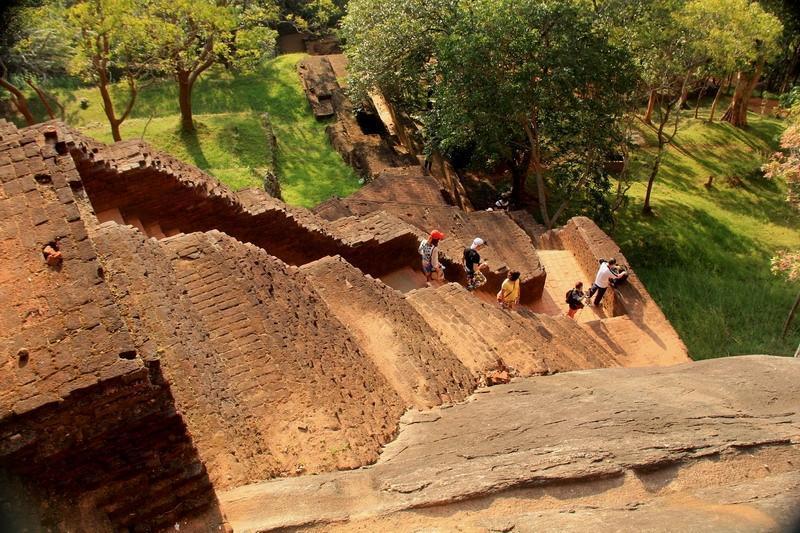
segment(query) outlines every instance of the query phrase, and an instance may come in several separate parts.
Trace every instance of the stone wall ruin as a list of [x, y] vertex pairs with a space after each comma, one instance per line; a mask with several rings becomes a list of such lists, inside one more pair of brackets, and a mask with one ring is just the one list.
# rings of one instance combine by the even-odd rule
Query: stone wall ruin
[[[0, 499], [44, 527], [57, 530], [164, 529], [176, 525], [204, 530], [229, 527], [217, 501], [217, 492], [270, 478], [353, 468], [374, 462], [383, 446], [395, 437], [400, 417], [408, 407], [426, 408], [461, 401], [498, 372], [514, 377], [629, 364], [624, 346], [613, 345], [593, 328], [523, 307], [511, 314], [488, 304], [507, 269], [523, 270], [527, 299], [546, 295], [546, 271], [529, 236], [504, 213], [467, 213], [449, 204], [439, 184], [410, 167], [390, 168], [352, 198], [329, 202], [316, 213], [287, 205], [255, 189], [234, 193], [204, 173], [136, 141], [105, 146], [57, 122], [21, 129], [0, 121], [0, 262], [0, 292], [6, 304], [0, 317], [0, 377], [7, 385], [0, 390], [0, 476], [21, 489]], [[490, 282], [483, 293], [471, 294], [452, 282], [426, 287], [416, 246], [432, 225], [450, 233], [441, 250], [450, 281], [459, 281], [461, 249], [479, 231], [489, 242]], [[42, 250], [56, 247], [62, 261], [48, 265]], [[643, 296], [623, 293], [627, 313]], [[660, 318], [649, 311], [641, 314], [642, 324]], [[570, 222], [594, 233], [589, 222]], [[23, 526], [25, 518], [3, 516]], [[391, 284], [399, 280], [406, 286], [400, 292]]]

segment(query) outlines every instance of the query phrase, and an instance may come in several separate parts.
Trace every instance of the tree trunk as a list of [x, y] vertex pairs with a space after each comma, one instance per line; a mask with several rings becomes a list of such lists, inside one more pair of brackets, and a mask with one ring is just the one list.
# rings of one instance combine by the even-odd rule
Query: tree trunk
[[722, 121], [726, 121], [736, 127], [742, 128], [747, 126], [747, 115], [749, 100], [752, 91], [759, 79], [764, 62], [760, 60], [751, 76], [741, 70], [738, 74], [736, 88], [730, 105], [721, 119]]
[[56, 117], [54, 112], [43, 91], [29, 79], [24, 80], [35, 92], [37, 96], [43, 105], [50, 119], [55, 119]]
[[687, 71], [687, 73], [685, 77], [682, 85], [680, 97], [678, 103], [678, 109], [682, 109], [688, 99], [688, 94], [689, 82], [691, 75], [691, 71]]
[[698, 117], [699, 109], [702, 98], [703, 97], [705, 92], [709, 85], [708, 79], [701, 89], [696, 102], [694, 117], [696, 120]]
[[531, 150], [528, 148], [516, 150], [509, 162], [512, 175], [512, 184], [511, 197], [513, 208], [520, 209], [523, 205], [527, 179], [530, 168], [531, 158]]
[[[664, 130], [673, 108], [674, 102], [667, 102], [667, 106], [661, 117], [657, 132], [658, 144], [658, 151], [648, 179], [648, 183], [642, 213], [646, 215], [651, 215], [653, 211], [651, 205], [651, 195], [655, 179], [659, 171], [661, 162], [667, 141], [664, 135]], [[680, 107], [677, 107], [677, 112], [680, 113]], [[676, 104], [680, 105], [680, 98]], [[676, 122], [676, 132], [677, 130], [677, 120]]]
[[11, 83], [4, 78], [0, 77], [0, 87], [4, 88], [10, 92], [12, 96], [11, 100], [17, 110], [23, 117], [28, 126], [35, 124], [34, 118], [29, 109], [27, 101], [25, 97], [21, 91]]
[[710, 113], [708, 120], [709, 123], [713, 122], [714, 117], [715, 113], [720, 97], [722, 93], [725, 88], [725, 82], [721, 82], [721, 83], [717, 91], [711, 108]]
[[646, 112], [643, 118], [643, 121], [648, 124], [652, 124], [652, 116], [655, 106], [657, 95], [655, 91], [651, 90], [649, 94], [648, 104]]
[[115, 115], [113, 103], [108, 90], [108, 80], [106, 74], [101, 74], [98, 86], [103, 104], [103, 108], [109, 122], [113, 138], [116, 143], [122, 140], [119, 128], [120, 124]]
[[178, 73], [179, 97], [179, 103], [181, 115], [181, 127], [184, 132], [191, 132], [195, 131], [193, 120], [191, 96], [192, 88], [192, 83], [188, 72], [182, 71]]
[[779, 92], [784, 93], [788, 88], [789, 80], [792, 73], [795, 69], [797, 65], [798, 59], [800, 56], [800, 41], [795, 47], [793, 55], [789, 63], [784, 76]]
[[537, 185], [537, 199], [539, 206], [543, 224], [550, 230], [551, 222], [547, 205], [546, 189], [542, 170], [542, 166], [537, 118], [535, 112], [529, 121], [527, 116], [524, 121], [524, 127], [530, 148], [532, 162]]
[[800, 308], [800, 292], [798, 295], [785, 321], [782, 332], [782, 339], [786, 336], [793, 320], [797, 312], [798, 308]]
[[653, 211], [651, 205], [651, 195], [655, 179], [658, 173], [664, 149], [664, 145], [660, 143], [657, 155], [649, 176], [644, 204], [641, 212], [646, 215], [651, 215]]

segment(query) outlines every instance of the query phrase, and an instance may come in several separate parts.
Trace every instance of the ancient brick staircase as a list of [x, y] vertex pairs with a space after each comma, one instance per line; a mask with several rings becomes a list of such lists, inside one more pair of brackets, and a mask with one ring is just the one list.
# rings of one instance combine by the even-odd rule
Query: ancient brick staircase
[[[653, 344], [628, 342], [636, 335], [624, 319], [607, 319], [585, 328], [566, 318], [537, 314], [525, 308], [506, 313], [491, 300], [492, 285], [483, 296], [470, 294], [457, 284], [417, 289], [405, 295], [382, 283], [380, 276], [410, 277], [419, 287], [417, 244], [421, 231], [399, 217], [381, 210], [327, 221], [252, 190], [234, 194], [203, 173], [135, 141], [106, 147], [55, 123], [21, 131], [0, 122], [0, 211], [3, 215], [0, 290], [10, 305], [2, 316], [0, 377], [11, 386], [0, 391], [0, 475], [18, 480], [30, 505], [47, 521], [61, 520], [60, 529], [161, 528], [177, 521], [203, 529], [225, 527], [214, 491], [274, 477], [357, 467], [375, 461], [382, 446], [394, 437], [400, 416], [408, 406], [422, 408], [464, 400], [492, 371], [504, 369], [521, 376], [635, 363], [628, 347], [653, 351]], [[473, 213], [467, 220], [456, 207], [436, 207], [418, 212], [425, 225], [449, 223], [451, 251], [443, 250], [444, 262], [456, 267], [464, 237], [480, 230], [497, 248], [488, 252], [494, 286], [509, 267], [544, 285], [544, 272], [529, 238], [504, 213]], [[630, 319], [640, 330], [661, 313], [634, 277], [633, 290], [611, 297], [611, 305], [634, 311]], [[583, 223], [549, 240], [577, 244], [593, 228]], [[63, 267], [47, 267], [42, 247], [56, 240], [64, 257]], [[577, 261], [588, 264], [598, 252], [591, 250]], [[448, 268], [448, 276], [464, 275], [459, 268]], [[669, 340], [671, 327], [655, 332]], [[664, 353], [682, 345], [664, 342]], [[657, 354], [649, 361], [664, 364]]]
[[498, 368], [509, 368], [514, 375], [526, 376], [587, 368], [614, 366], [619, 364], [612, 353], [569, 318], [535, 314], [523, 308], [513, 311], [504, 311], [475, 297], [458, 284], [449, 284], [438, 288], [425, 288], [407, 293], [406, 298], [434, 329], [446, 345], [476, 374], [483, 375]]
[[259, 249], [217, 232], [181, 235], [156, 242], [127, 227], [104, 223], [98, 230], [104, 236], [98, 239], [110, 281], [132, 330], [141, 339], [147, 339], [141, 357], [158, 360], [215, 486], [224, 487], [276, 476], [357, 466], [376, 459], [379, 447], [393, 436], [397, 418], [407, 406], [337, 319], [333, 317], [302, 274]]
[[409, 406], [426, 407], [463, 400], [474, 388], [478, 381], [449, 349], [438, 341], [437, 333], [433, 330], [400, 293], [360, 271], [339, 257], [328, 257], [304, 266], [300, 270], [324, 301], [333, 316], [339, 319], [351, 333], [362, 349], [374, 362], [378, 369]]

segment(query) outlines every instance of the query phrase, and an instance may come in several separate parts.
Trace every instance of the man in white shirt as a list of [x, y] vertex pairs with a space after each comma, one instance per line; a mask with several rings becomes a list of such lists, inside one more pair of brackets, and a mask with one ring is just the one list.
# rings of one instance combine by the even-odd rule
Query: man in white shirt
[[616, 260], [613, 258], [606, 261], [602, 262], [598, 271], [594, 282], [588, 292], [588, 297], [591, 298], [596, 292], [597, 294], [594, 301], [594, 306], [599, 306], [602, 299], [610, 283], [610, 279], [619, 279], [624, 276], [615, 273], [611, 270], [616, 264]]

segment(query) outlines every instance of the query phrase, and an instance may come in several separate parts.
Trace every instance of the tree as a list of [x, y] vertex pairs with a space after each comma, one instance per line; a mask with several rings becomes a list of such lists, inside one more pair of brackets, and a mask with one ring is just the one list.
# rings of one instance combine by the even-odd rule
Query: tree
[[[688, 11], [685, 0], [607, 0], [597, 5], [598, 24], [608, 28], [613, 40], [629, 50], [638, 70], [640, 83], [638, 91], [642, 102], [646, 96], [648, 103], [642, 121], [654, 128], [657, 136], [657, 150], [650, 169], [642, 212], [647, 215], [652, 213], [651, 201], [653, 188], [667, 147], [678, 133], [682, 109], [692, 82], [706, 62], [703, 44], [704, 37], [701, 29]], [[653, 123], [654, 116], [658, 121]]]
[[778, 41], [782, 33], [783, 27], [777, 18], [763, 10], [758, 3], [747, 0], [693, 0], [690, 4], [701, 24], [707, 24], [713, 37], [705, 41], [710, 45], [706, 48], [712, 60], [730, 71], [736, 70], [736, 84], [732, 100], [721, 120], [726, 121], [737, 127], [745, 127], [747, 123], [747, 112], [750, 96], [761, 75], [765, 62], [778, 51]]
[[344, 14], [347, 6], [346, 0], [313, 0], [309, 1], [297, 0], [280, 0], [279, 6], [282, 19], [292, 24], [296, 30], [310, 33], [314, 35], [321, 35], [330, 31]]
[[[69, 9], [69, 21], [76, 34], [76, 53], [71, 64], [71, 70], [96, 86], [101, 94], [103, 109], [107, 117], [114, 141], [121, 141], [120, 125], [127, 119], [135, 104], [139, 89], [138, 81], [151, 66], [153, 50], [147, 35], [148, 22], [144, 16], [141, 3], [134, 0], [82, 0]], [[117, 77], [124, 78], [128, 91], [128, 99], [121, 114], [117, 113], [110, 89]]]
[[29, 108], [27, 99], [22, 91], [15, 83], [25, 83], [31, 88], [39, 99], [50, 118], [56, 117], [52, 104], [58, 105], [63, 119], [63, 106], [43, 88], [42, 83], [52, 76], [64, 74], [68, 59], [72, 54], [69, 32], [64, 23], [64, 8], [57, 2], [50, 2], [39, 6], [21, 5], [9, 10], [3, 21], [5, 29], [0, 40], [0, 85], [10, 93], [13, 105], [29, 125], [35, 122], [33, 114]]
[[267, 26], [277, 20], [278, 12], [274, 5], [249, 2], [202, 0], [151, 0], [146, 4], [149, 22], [148, 37], [157, 49], [158, 64], [161, 71], [172, 73], [178, 85], [178, 93], [182, 130], [190, 133], [195, 129], [192, 111], [192, 91], [199, 76], [218, 61], [232, 68], [243, 69], [253, 68], [265, 55], [273, 52], [276, 32]]
[[[609, 150], [621, 137], [617, 123], [623, 111], [621, 97], [633, 87], [632, 68], [624, 51], [608, 43], [607, 35], [594, 26], [591, 14], [570, 1], [539, 2], [534, 0], [480, 0], [467, 3], [372, 0], [354, 0], [344, 21], [353, 90], [357, 98], [375, 89], [423, 120], [427, 146], [447, 154], [468, 153], [471, 165], [491, 168], [502, 163], [511, 169], [513, 180], [512, 194], [519, 204], [530, 172], [535, 175], [539, 210], [543, 223], [550, 228], [564, 212], [570, 200], [594, 186], [609, 187], [602, 169]], [[552, 197], [561, 201], [554, 211], [547, 205]]]
[[[774, 154], [768, 163], [762, 167], [765, 177], [769, 179], [785, 179], [787, 190], [787, 202], [796, 209], [800, 210], [800, 105], [795, 105], [791, 112], [790, 116], [792, 123], [781, 136], [781, 148], [785, 151]], [[784, 275], [789, 282], [800, 282], [800, 250], [785, 250], [778, 253], [772, 260], [772, 272], [778, 275]], [[800, 292], [797, 297], [788, 315], [783, 327], [782, 336], [786, 335], [800, 305]]]
[[759, 4], [768, 12], [775, 16], [783, 24], [783, 31], [778, 44], [779, 52], [772, 61], [768, 61], [764, 68], [767, 75], [766, 85], [771, 91], [783, 93], [790, 89], [792, 85], [797, 83], [800, 64], [800, 4], [794, 0], [759, 0]]
[[683, 87], [687, 74], [701, 62], [689, 45], [695, 38], [693, 30], [680, 15], [685, 6], [686, 0], [606, 0], [594, 2], [597, 24], [607, 29], [613, 42], [629, 51], [639, 75], [638, 92], [642, 100], [647, 99], [647, 106], [642, 119], [647, 125], [652, 125], [653, 116], [664, 97]]

